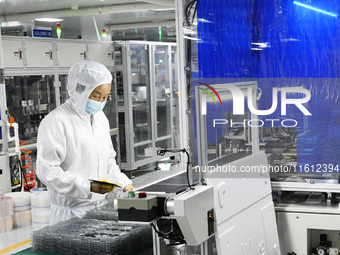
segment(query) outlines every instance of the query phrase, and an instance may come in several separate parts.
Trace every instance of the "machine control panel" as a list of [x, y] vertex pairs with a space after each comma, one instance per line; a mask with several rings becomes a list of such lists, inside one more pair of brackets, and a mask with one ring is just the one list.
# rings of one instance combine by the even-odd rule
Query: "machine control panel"
[[157, 208], [157, 195], [150, 195], [145, 192], [137, 192], [131, 191], [118, 198], [118, 217], [120, 221], [129, 221], [150, 222], [158, 217]]
[[213, 234], [214, 234], [215, 230], [214, 222], [215, 223], [214, 209], [212, 209], [208, 211], [208, 234], [209, 236]]

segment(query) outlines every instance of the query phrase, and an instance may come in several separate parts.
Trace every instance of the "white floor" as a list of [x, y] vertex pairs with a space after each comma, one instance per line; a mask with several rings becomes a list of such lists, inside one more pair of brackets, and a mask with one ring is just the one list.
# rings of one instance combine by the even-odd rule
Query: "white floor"
[[[30, 243], [26, 244], [22, 243], [29, 239], [30, 239], [33, 231], [33, 226], [26, 226], [24, 227], [18, 228], [8, 232], [4, 233], [0, 233], [0, 255], [5, 254], [5, 255], [14, 254], [30, 247]], [[151, 170], [153, 169], [145, 170], [138, 170], [133, 172], [134, 177], [136, 178], [132, 179], [134, 187], [137, 189], [162, 180], [166, 178], [177, 174], [184, 171], [177, 166], [180, 164], [171, 165], [171, 168], [168, 163], [168, 165], [160, 165], [161, 170]]]
[[14, 254], [30, 247], [30, 243], [26, 244], [21, 243], [31, 238], [31, 236], [33, 229], [32, 225], [29, 226], [27, 226], [19, 228], [14, 229], [11, 231], [5, 233], [1, 233], [0, 236], [0, 254], [4, 254], [8, 255], [10, 254]]

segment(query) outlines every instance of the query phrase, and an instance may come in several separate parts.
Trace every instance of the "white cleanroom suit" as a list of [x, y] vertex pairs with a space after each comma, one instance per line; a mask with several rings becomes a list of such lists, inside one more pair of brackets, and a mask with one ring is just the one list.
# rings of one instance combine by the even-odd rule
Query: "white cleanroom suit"
[[109, 131], [109, 122], [102, 110], [94, 114], [85, 113], [85, 107], [90, 94], [98, 85], [111, 83], [112, 75], [106, 67], [98, 63], [90, 61], [85, 61], [74, 64], [69, 71], [67, 88], [69, 97], [66, 102], [48, 114], [42, 121], [39, 127], [37, 145], [37, 176], [47, 186], [51, 202], [51, 211], [50, 224], [76, 217], [83, 217], [86, 211], [105, 204], [107, 196], [91, 192], [89, 179], [102, 180], [107, 180], [113, 183], [118, 183], [122, 188], [131, 183], [125, 174], [121, 173], [115, 161], [116, 153], [113, 148]]

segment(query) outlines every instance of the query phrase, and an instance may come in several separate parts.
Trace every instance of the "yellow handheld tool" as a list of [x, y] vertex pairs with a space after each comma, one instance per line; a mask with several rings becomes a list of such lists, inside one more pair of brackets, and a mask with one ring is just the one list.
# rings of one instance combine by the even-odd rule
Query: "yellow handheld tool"
[[114, 183], [114, 184], [109, 182], [108, 180], [91, 180], [89, 181], [95, 182], [101, 184], [103, 189], [108, 189], [106, 190], [112, 191], [117, 187], [121, 188], [122, 187], [117, 184], [119, 183]]

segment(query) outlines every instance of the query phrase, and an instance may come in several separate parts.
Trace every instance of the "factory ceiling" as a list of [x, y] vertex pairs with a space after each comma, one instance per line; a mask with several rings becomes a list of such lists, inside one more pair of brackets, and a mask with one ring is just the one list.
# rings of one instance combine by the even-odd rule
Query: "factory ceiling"
[[[32, 0], [0, 0], [0, 19], [2, 26], [2, 35], [30, 35], [30, 31], [33, 26], [40, 26], [56, 28], [56, 24], [60, 23], [64, 33], [64, 38], [71, 39], [83, 38], [84, 39], [96, 39], [97, 35], [96, 30], [101, 32], [104, 27], [108, 33], [114, 39], [131, 39], [150, 40], [175, 41], [175, 0], [136, 0], [134, 1], [124, 0]], [[42, 18], [56, 18], [61, 20], [50, 22], [36, 20]]]

